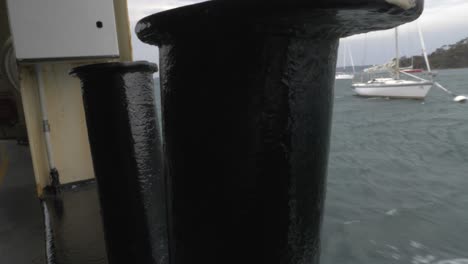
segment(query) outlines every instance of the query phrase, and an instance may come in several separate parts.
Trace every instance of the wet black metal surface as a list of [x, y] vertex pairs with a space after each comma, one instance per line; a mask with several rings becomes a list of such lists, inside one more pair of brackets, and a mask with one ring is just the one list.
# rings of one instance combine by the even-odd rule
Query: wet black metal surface
[[156, 14], [140, 21], [135, 30], [142, 41], [160, 46], [160, 54], [164, 147], [164, 169], [167, 182], [167, 196], [170, 260], [170, 264], [205, 263], [256, 263], [318, 263], [320, 252], [320, 229], [322, 217], [327, 164], [334, 79], [338, 38], [354, 33], [391, 27], [416, 18], [422, 10], [422, 1], [416, 1], [413, 9], [405, 10], [382, 1], [295, 1], [296, 5], [281, 0], [271, 5], [263, 5], [264, 0], [248, 4], [244, 1], [213, 1]]
[[153, 73], [157, 70], [156, 65], [144, 62], [110, 63], [85, 66], [74, 69], [73, 73], [81, 79], [86, 116], [93, 161], [99, 191], [109, 263], [165, 263], [167, 258], [164, 198], [160, 146], [154, 97]]
[[70, 185], [70, 188], [63, 188], [59, 197], [55, 196], [47, 196], [44, 198], [45, 204], [45, 213], [50, 222], [46, 225], [45, 239], [47, 239], [48, 246], [47, 251], [49, 264], [105, 264], [109, 262], [107, 261], [99, 202], [95, 184], [93, 183]]
[[[169, 181], [171, 237], [171, 263], [315, 263], [319, 255], [319, 231], [322, 209], [333, 93], [332, 89], [321, 89], [332, 85], [334, 74], [334, 55], [330, 56], [329, 52], [337, 48], [337, 40], [312, 41], [301, 39], [290, 39], [279, 36], [250, 37], [248, 46], [243, 44], [244, 39], [225, 36], [214, 43], [194, 46], [173, 46], [178, 52], [170, 56], [172, 47], [162, 47], [161, 53], [164, 57], [161, 66], [165, 71], [162, 77], [166, 175]], [[211, 58], [201, 58], [199, 54], [205, 54], [217, 46], [223, 51]], [[324, 65], [316, 72], [308, 70], [318, 64]], [[308, 50], [321, 50], [325, 52], [313, 53]], [[198, 53], [190, 52], [195, 47]], [[182, 71], [197, 68], [201, 70]]]
[[29, 147], [17, 145], [16, 141], [6, 141], [0, 140], [0, 263], [20, 263], [45, 264], [45, 256], [44, 229], [43, 218], [38, 197], [37, 197], [31, 158], [30, 157]]
[[401, 0], [414, 3], [413, 8], [405, 10], [384, 0], [323, 0], [319, 1], [303, 0], [290, 1], [286, 0], [267, 1], [269, 5], [265, 5], [265, 0], [248, 1], [238, 0], [215, 0], [158, 13], [140, 20], [135, 29], [139, 38], [149, 44], [158, 45], [171, 44], [177, 39], [185, 38], [189, 43], [196, 42], [201, 38], [218, 35], [222, 32], [226, 34], [238, 34], [237, 37], [244, 38], [247, 32], [268, 33], [275, 35], [285, 35], [316, 39], [328, 38], [333, 39], [350, 35], [377, 30], [388, 29], [415, 19], [423, 12], [424, 0]]

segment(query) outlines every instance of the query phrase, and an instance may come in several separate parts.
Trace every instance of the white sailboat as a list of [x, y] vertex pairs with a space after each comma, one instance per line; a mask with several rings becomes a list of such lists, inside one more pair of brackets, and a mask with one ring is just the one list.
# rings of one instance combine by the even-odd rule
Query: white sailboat
[[[338, 80], [352, 80], [354, 77], [355, 72], [354, 61], [351, 53], [347, 48], [347, 46], [344, 46], [343, 59], [343, 67], [345, 72], [337, 72], [335, 76], [335, 79]], [[348, 52], [350, 59], [353, 72], [354, 73], [347, 73], [346, 70], [346, 53]]]
[[354, 74], [346, 73], [345, 73], [340, 72], [336, 73], [335, 79], [338, 80], [352, 80], [354, 78]]
[[[361, 96], [370, 97], [406, 98], [419, 99], [424, 99], [434, 84], [431, 74], [431, 80], [427, 80], [404, 71], [399, 66], [399, 51], [398, 28], [395, 28], [396, 58], [394, 61], [386, 65], [373, 67], [365, 70], [368, 74], [379, 73], [386, 71], [390, 73], [392, 77], [382, 78], [372, 78], [365, 82], [357, 82], [352, 84], [352, 87], [357, 95]], [[429, 73], [431, 72], [429, 63], [421, 30], [418, 28], [422, 47]], [[410, 80], [406, 79], [401, 79], [401, 74], [411, 78]]]

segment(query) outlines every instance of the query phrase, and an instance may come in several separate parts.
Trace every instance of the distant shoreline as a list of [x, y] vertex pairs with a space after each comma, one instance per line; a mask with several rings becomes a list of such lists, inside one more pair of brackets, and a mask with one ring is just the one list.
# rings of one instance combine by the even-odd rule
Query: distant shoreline
[[[435, 51], [428, 55], [428, 58], [432, 69], [442, 70], [455, 69], [461, 69], [468, 68], [468, 38], [465, 38], [451, 45], [445, 45], [435, 50]], [[424, 57], [420, 55], [415, 55], [408, 57], [404, 56], [400, 58], [400, 67], [407, 67], [412, 65], [415, 69], [426, 69], [426, 65]], [[370, 65], [368, 66], [364, 65], [362, 66], [355, 66], [357, 72], [361, 71], [366, 68], [374, 66]], [[347, 67], [344, 70], [343, 67], [337, 67], [337, 71], [344, 71], [351, 72], [351, 67]]]
[[[467, 66], [461, 67], [443, 68], [432, 68], [432, 70], [446, 70], [463, 69], [468, 69], [468, 64]], [[368, 65], [370, 66], [355, 66], [356, 68], [358, 67], [361, 69], [357, 70], [355, 71], [357, 72], [362, 72], [362, 70], [373, 66], [375, 65]], [[349, 70], [351, 69], [346, 69], [346, 70], [340, 67], [337, 67], [336, 70], [336, 72], [353, 72]], [[419, 67], [414, 67], [417, 68]], [[362, 69], [360, 68], [362, 67]]]

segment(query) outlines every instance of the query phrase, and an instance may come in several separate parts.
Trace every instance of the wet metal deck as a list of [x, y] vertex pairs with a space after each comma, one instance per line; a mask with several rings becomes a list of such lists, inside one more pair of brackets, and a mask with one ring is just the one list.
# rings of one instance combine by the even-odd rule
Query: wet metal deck
[[45, 264], [45, 247], [44, 238], [43, 217], [39, 200], [37, 197], [31, 158], [30, 157], [29, 147], [17, 145], [15, 141], [1, 141], [0, 142], [0, 263], [23, 264]]
[[[0, 263], [23, 264], [46, 264], [51, 260], [50, 264], [106, 264], [107, 260], [98, 199], [95, 182], [90, 182], [65, 186], [59, 197], [48, 196], [44, 197], [49, 218], [48, 226], [44, 222], [44, 216], [40, 201], [36, 194], [36, 189], [29, 147], [17, 145], [15, 141], [0, 141]], [[53, 258], [46, 259], [46, 226], [53, 236], [48, 242], [53, 244]]]
[[63, 188], [59, 199], [50, 196], [45, 199], [50, 217], [50, 223], [53, 239], [52, 243], [55, 248], [55, 259], [57, 264], [106, 264], [107, 260], [100, 212], [95, 182], [90, 183], [70, 185]]

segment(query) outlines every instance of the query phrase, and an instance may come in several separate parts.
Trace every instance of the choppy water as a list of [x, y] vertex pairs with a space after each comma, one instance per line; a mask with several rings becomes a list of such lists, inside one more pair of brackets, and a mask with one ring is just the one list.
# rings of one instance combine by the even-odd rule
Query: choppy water
[[[335, 89], [335, 105], [328, 180], [328, 188], [323, 229], [322, 264], [373, 264], [400, 263], [423, 264], [468, 264], [468, 104], [453, 103], [448, 96], [434, 87], [424, 102], [412, 100], [365, 99], [351, 95], [350, 82], [337, 81]], [[439, 71], [438, 81], [455, 92], [468, 94], [468, 69]]]

